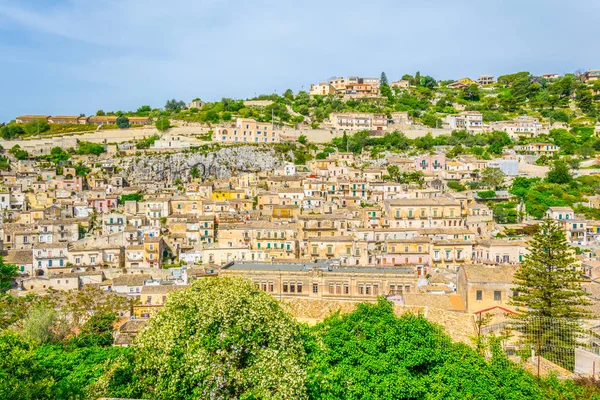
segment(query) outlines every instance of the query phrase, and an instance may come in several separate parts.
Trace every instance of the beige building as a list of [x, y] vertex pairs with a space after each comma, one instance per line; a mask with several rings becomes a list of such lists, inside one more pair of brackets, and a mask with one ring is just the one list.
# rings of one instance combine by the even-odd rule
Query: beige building
[[507, 310], [514, 311], [515, 307], [509, 304], [510, 300], [513, 295], [513, 278], [515, 273], [519, 267], [515, 265], [503, 265], [493, 266], [476, 264], [460, 266], [457, 281], [457, 292], [462, 298], [468, 313], [477, 313], [499, 307]]
[[542, 133], [547, 133], [547, 129], [541, 124], [538, 118], [527, 116], [525, 115], [514, 118], [514, 120], [494, 122], [491, 126], [493, 130], [503, 131], [507, 133], [511, 138], [516, 139], [520, 137], [534, 137]]
[[258, 288], [279, 298], [291, 299], [295, 298], [345, 300], [374, 300], [381, 295], [408, 293], [414, 293], [417, 289], [417, 275], [411, 268], [399, 268], [343, 267], [333, 268], [327, 264], [277, 263], [241, 263], [222, 268], [218, 276], [231, 276], [240, 277], [251, 280]]
[[279, 143], [281, 140], [281, 131], [277, 129], [270, 123], [257, 122], [256, 120], [247, 118], [238, 118], [234, 127], [226, 127], [220, 126], [215, 129], [214, 139], [216, 142], [227, 143]]
[[310, 95], [314, 96], [315, 95], [319, 95], [326, 96], [335, 94], [336, 90], [333, 85], [327, 82], [320, 82], [322, 83], [315, 84], [311, 84], [310, 89]]
[[478, 83], [482, 85], [486, 85], [493, 84], [494, 82], [494, 76], [488, 75], [481, 75], [478, 79]]
[[404, 89], [409, 87], [410, 86], [410, 82], [407, 80], [400, 80], [392, 82], [390, 84], [391, 89], [392, 88], [399, 88]]
[[367, 130], [376, 131], [387, 130], [387, 116], [384, 114], [360, 113], [331, 113], [329, 117], [329, 122], [331, 129], [352, 131], [359, 130]]
[[390, 227], [397, 228], [426, 228], [449, 227], [461, 227], [465, 226], [465, 218], [461, 207], [460, 202], [444, 197], [437, 198], [417, 199], [402, 199], [386, 200], [385, 205], [386, 213]]
[[560, 151], [560, 147], [554, 144], [550, 143], [534, 143], [525, 145], [515, 146], [515, 150], [527, 153], [531, 153], [535, 155], [548, 155], [550, 156]]

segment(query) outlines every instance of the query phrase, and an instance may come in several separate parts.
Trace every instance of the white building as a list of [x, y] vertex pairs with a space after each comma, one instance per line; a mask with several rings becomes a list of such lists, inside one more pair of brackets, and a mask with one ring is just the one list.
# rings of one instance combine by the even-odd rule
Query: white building
[[484, 126], [481, 113], [473, 111], [465, 111], [460, 113], [446, 116], [445, 121], [449, 128], [453, 130], [465, 130], [472, 133], [475, 132], [480, 132], [484, 130]]

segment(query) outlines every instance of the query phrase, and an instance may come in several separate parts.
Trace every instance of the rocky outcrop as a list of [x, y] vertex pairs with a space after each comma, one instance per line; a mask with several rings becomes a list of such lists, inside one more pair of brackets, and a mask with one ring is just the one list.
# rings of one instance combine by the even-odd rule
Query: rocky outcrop
[[215, 176], [219, 178], [225, 178], [230, 176], [235, 172], [270, 170], [281, 167], [284, 163], [284, 158], [290, 159], [290, 155], [283, 155], [271, 148], [252, 146], [233, 146], [221, 148], [215, 151], [197, 151], [163, 154], [149, 154], [122, 159], [121, 168], [129, 182], [150, 181], [173, 181], [179, 178], [184, 181], [189, 177], [192, 168], [197, 168], [201, 176]]

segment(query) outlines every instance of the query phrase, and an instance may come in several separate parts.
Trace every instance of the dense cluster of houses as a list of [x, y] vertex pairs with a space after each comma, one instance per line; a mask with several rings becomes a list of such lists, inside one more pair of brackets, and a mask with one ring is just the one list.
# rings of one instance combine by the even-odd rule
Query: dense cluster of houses
[[[486, 161], [467, 156], [449, 161], [443, 151], [406, 158], [389, 157], [385, 166], [366, 155], [338, 152], [303, 166], [288, 164], [274, 170], [238, 174], [228, 179], [203, 180], [190, 178], [180, 186], [167, 181], [147, 185], [130, 181], [117, 170], [118, 159], [88, 160], [92, 171], [81, 177], [74, 168], [64, 167], [60, 173], [32, 160], [11, 160], [12, 170], [1, 173], [0, 206], [4, 217], [0, 231], [5, 261], [18, 265], [20, 274], [16, 294], [41, 293], [51, 290], [81, 290], [86, 284], [140, 299], [133, 315], [145, 318], [161, 307], [169, 293], [189, 284], [190, 280], [221, 275], [245, 277], [267, 292], [280, 297], [338, 301], [375, 299], [379, 295], [393, 296], [403, 304], [424, 301], [419, 295], [439, 295], [449, 311], [474, 313], [495, 306], [509, 309], [511, 275], [527, 253], [527, 231], [536, 221], [527, 220], [509, 227], [496, 225], [488, 203], [471, 191], [459, 192], [448, 190], [447, 182], [476, 180], [486, 167], [500, 168], [510, 179], [519, 173], [518, 160], [514, 157]], [[552, 207], [547, 216], [561, 223], [571, 244], [584, 246], [595, 241], [600, 225], [576, 215], [569, 207]], [[387, 165], [397, 166], [400, 173], [422, 172], [423, 182], [399, 183], [389, 179]], [[495, 237], [510, 227], [513, 239]], [[502, 201], [510, 200], [510, 194], [498, 195]]]

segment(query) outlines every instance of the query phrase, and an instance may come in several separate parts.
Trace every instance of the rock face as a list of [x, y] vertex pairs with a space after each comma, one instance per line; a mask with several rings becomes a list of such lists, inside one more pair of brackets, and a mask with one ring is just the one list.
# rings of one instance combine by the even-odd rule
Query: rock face
[[225, 178], [231, 176], [232, 172], [255, 171], [279, 168], [284, 165], [283, 155], [270, 148], [250, 146], [236, 146], [221, 148], [213, 152], [189, 152], [162, 154], [150, 154], [137, 157], [128, 157], [122, 160], [121, 165], [126, 178], [129, 182], [150, 181], [173, 181], [179, 178], [184, 181], [189, 177], [191, 168], [197, 168], [201, 176], [215, 176], [219, 178]]

